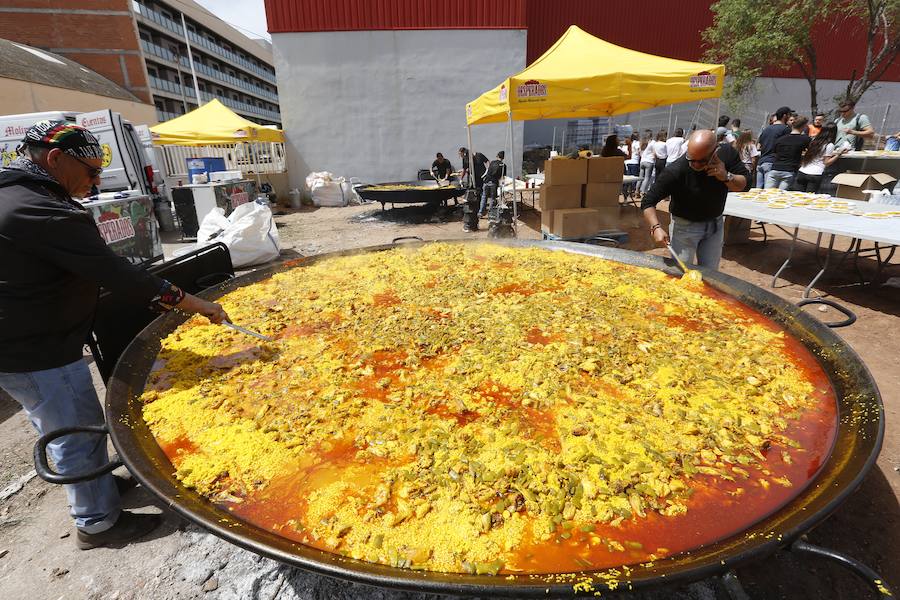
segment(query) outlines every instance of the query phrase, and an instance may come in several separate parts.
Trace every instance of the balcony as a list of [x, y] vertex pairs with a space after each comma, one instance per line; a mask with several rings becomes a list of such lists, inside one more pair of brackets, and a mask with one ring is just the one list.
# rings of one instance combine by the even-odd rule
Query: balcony
[[[265, 89], [237, 78], [195, 61], [194, 66], [199, 76], [224, 83], [232, 87], [241, 89], [247, 92], [268, 100], [274, 103], [278, 103], [278, 95]], [[141, 44], [147, 54], [174, 64], [179, 64], [186, 69], [190, 70], [190, 65], [186, 56], [177, 56], [166, 48], [142, 39]]]
[[[191, 42], [192, 47], [197, 46], [219, 57], [223, 58], [268, 82], [276, 84], [275, 74], [254, 64], [246, 59], [242, 58], [236, 53], [225, 49], [219, 45], [196, 33], [188, 31], [188, 38]], [[136, 2], [131, 2], [135, 12], [145, 19], [174, 34], [180, 39], [184, 40], [184, 30], [181, 23], [167, 17]]]
[[162, 123], [181, 116], [181, 114], [160, 110], [158, 107], [156, 110], [156, 116], [159, 123]]
[[[264, 118], [274, 122], [281, 122], [280, 112], [270, 110], [224, 96], [218, 96], [201, 91], [202, 102], [207, 102], [215, 98], [219, 99], [222, 103], [236, 111]], [[175, 82], [148, 75], [150, 88], [157, 91], [172, 94], [177, 100], [183, 98], [196, 102], [196, 94], [193, 87], [181, 86]]]

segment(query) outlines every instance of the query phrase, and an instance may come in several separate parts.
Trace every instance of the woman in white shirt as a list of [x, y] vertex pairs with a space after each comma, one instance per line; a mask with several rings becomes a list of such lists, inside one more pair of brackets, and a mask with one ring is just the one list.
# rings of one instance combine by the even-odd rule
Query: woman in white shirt
[[640, 169], [638, 186], [641, 193], [646, 193], [652, 183], [655, 160], [654, 149], [654, 142], [652, 138], [652, 133], [647, 132], [641, 143], [640, 165]]
[[655, 172], [654, 176], [658, 178], [662, 172], [666, 165], [667, 157], [667, 144], [666, 146], [667, 132], [664, 130], [660, 130], [654, 143], [655, 168]]
[[[627, 157], [624, 163], [626, 174], [633, 176], [638, 176], [641, 146], [637, 132], [632, 134], [630, 139], [626, 141], [622, 147], [625, 151]], [[637, 189], [637, 183], [628, 183], [623, 186], [627, 196], [635, 196]]]
[[756, 161], [760, 154], [759, 150], [756, 144], [752, 139], [752, 132], [748, 129], [744, 129], [738, 136], [734, 144], [735, 151], [737, 151], [741, 161], [751, 174], [756, 172]]
[[837, 132], [837, 126], [833, 123], [828, 123], [823, 126], [818, 135], [812, 140], [801, 161], [801, 166], [790, 190], [818, 193], [821, 185], [826, 168], [836, 162], [844, 152], [845, 148], [835, 149], [835, 143]]

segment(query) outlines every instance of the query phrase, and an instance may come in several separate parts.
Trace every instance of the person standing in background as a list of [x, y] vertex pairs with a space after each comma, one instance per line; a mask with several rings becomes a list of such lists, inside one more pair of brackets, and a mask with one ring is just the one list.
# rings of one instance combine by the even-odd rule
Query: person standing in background
[[504, 150], [497, 153], [496, 159], [490, 162], [484, 176], [484, 183], [479, 213], [479, 217], [486, 217], [488, 208], [493, 208], [496, 201], [497, 193], [502, 179], [506, 174], [506, 166], [504, 162], [505, 154]]
[[737, 139], [741, 133], [741, 119], [736, 118], [731, 121], [731, 133], [735, 141], [737, 141]]
[[735, 140], [735, 138], [730, 132], [727, 128], [728, 124], [730, 121], [730, 117], [726, 115], [721, 115], [718, 120], [718, 124], [716, 132], [718, 136], [718, 134], [724, 134], [726, 143], [732, 144]]
[[652, 183], [655, 161], [653, 136], [651, 130], [646, 130], [641, 144], [641, 148], [639, 180], [639, 190], [642, 195], [646, 193]]
[[807, 129], [807, 133], [811, 138], [815, 138], [820, 132], [824, 122], [825, 115], [822, 113], [817, 113], [814, 117], [812, 122], [808, 124]]
[[617, 135], [611, 134], [606, 137], [604, 145], [601, 150], [600, 155], [602, 157], [614, 157], [616, 156], [627, 157], [626, 153], [619, 147]]
[[667, 139], [666, 142], [666, 150], [667, 154], [666, 159], [666, 166], [674, 162], [683, 155], [686, 150], [686, 146], [684, 136], [684, 132], [682, 128], [677, 128], [674, 136]]
[[654, 151], [654, 161], [655, 165], [654, 170], [654, 177], [657, 179], [662, 172], [666, 165], [667, 153], [667, 144], [666, 146], [667, 132], [664, 130], [660, 130], [657, 135], [656, 140], [653, 145]]
[[[625, 169], [627, 175], [638, 176], [639, 170], [641, 151], [641, 145], [638, 133], [632, 133], [628, 145], [628, 157], [625, 161]], [[633, 196], [638, 196], [638, 182], [626, 184], [626, 191]]]
[[756, 163], [759, 156], [759, 151], [756, 144], [753, 140], [751, 130], [747, 129], [739, 134], [733, 146], [737, 152], [742, 162], [747, 169], [749, 173], [755, 173]]
[[835, 145], [839, 148], [843, 146], [850, 150], [857, 150], [861, 149], [865, 140], [874, 137], [875, 132], [867, 115], [855, 113], [855, 102], [846, 99], [839, 106], [840, 118], [836, 121], [837, 133]]
[[845, 149], [836, 149], [834, 144], [837, 133], [837, 126], [833, 123], [824, 124], [819, 133], [810, 143], [801, 161], [801, 165], [793, 184], [790, 189], [794, 191], [803, 191], [811, 193], [819, 193], [825, 170], [839, 159]]
[[764, 129], [759, 136], [760, 155], [757, 162], [756, 181], [756, 188], [765, 188], [766, 175], [770, 170], [775, 159], [774, 152], [775, 142], [782, 136], [790, 133], [791, 129], [785, 124], [785, 120], [791, 115], [792, 111], [789, 107], [784, 106], [779, 108], [775, 114], [775, 121]]
[[791, 134], [780, 137], [775, 143], [774, 153], [775, 159], [770, 170], [766, 175], [765, 188], [777, 188], [781, 190], [788, 190], [793, 183], [800, 166], [802, 157], [804, 152], [810, 144], [811, 140], [803, 131], [808, 122], [807, 118], [803, 116], [796, 116], [793, 121]]

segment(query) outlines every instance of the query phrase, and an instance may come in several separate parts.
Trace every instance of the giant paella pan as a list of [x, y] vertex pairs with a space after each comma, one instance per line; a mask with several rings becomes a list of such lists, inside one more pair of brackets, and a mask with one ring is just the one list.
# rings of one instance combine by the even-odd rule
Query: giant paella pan
[[[872, 377], [857, 355], [824, 325], [775, 295], [722, 273], [703, 271], [705, 284], [677, 279], [672, 266], [653, 255], [574, 244], [516, 240], [502, 243], [468, 242], [410, 244], [328, 254], [248, 274], [205, 294], [221, 301], [235, 320], [276, 338], [263, 344], [193, 317], [169, 313], [148, 326], [123, 354], [108, 388], [105, 407], [109, 432], [120, 457], [142, 484], [188, 519], [241, 547], [298, 567], [363, 583], [431, 592], [534, 597], [669, 585], [727, 573], [738, 564], [788, 546], [797, 551], [830, 554], [800, 539], [857, 488], [877, 457], [883, 437], [883, 408]], [[839, 555], [885, 594], [884, 583], [867, 568]]]
[[449, 183], [443, 184], [433, 180], [421, 180], [417, 181], [395, 182], [368, 184], [356, 187], [355, 189], [359, 196], [365, 200], [381, 203], [383, 210], [386, 204], [429, 203], [437, 203], [446, 206], [449, 199], [456, 199], [465, 193], [466, 189]]

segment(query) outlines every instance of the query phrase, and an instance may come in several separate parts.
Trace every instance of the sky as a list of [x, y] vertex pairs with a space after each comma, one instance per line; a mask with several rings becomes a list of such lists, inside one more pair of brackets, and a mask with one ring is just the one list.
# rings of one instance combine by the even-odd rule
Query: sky
[[242, 0], [238, 2], [231, 0], [194, 0], [199, 4], [249, 37], [261, 37], [271, 41], [270, 36], [267, 31], [267, 26], [263, 0]]

